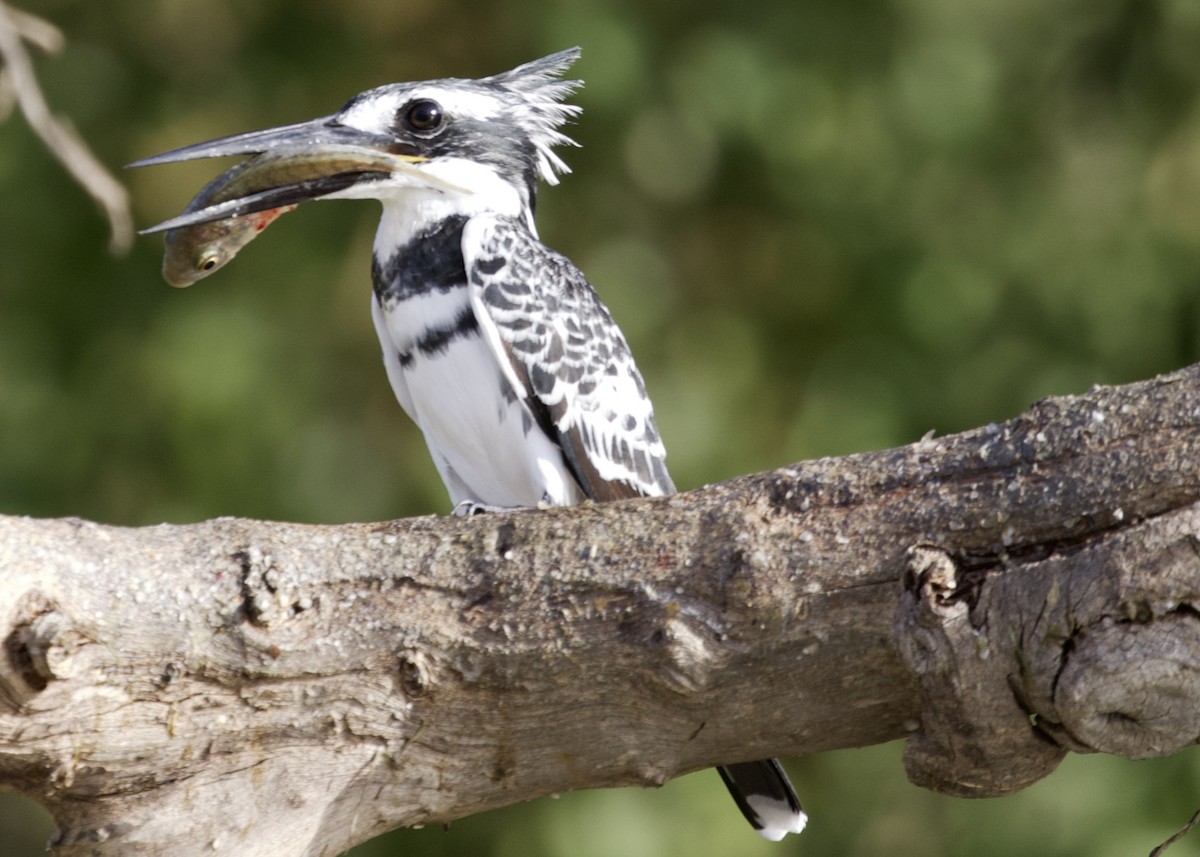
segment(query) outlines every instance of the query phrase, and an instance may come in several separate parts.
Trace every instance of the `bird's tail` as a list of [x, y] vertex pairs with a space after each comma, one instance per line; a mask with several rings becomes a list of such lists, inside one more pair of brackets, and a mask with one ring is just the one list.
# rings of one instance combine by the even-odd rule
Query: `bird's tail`
[[718, 767], [718, 771], [742, 813], [760, 835], [771, 841], [780, 841], [787, 833], [800, 833], [806, 825], [807, 817], [791, 784], [779, 761], [773, 759]]

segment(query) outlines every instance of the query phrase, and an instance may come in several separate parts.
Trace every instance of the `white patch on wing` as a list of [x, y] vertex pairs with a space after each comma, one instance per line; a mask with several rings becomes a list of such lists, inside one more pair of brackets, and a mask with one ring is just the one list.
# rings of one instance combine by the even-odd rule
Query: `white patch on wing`
[[517, 374], [515, 367], [505, 354], [505, 347], [496, 324], [486, 306], [484, 305], [477, 289], [471, 289], [471, 306], [478, 322], [483, 339], [496, 359], [497, 364], [505, 380], [518, 398], [523, 399], [531, 393]]

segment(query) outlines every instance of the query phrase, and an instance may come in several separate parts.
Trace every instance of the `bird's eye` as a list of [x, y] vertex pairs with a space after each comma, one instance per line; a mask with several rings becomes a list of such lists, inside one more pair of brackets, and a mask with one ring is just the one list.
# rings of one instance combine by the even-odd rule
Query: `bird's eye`
[[441, 126], [444, 120], [444, 114], [441, 106], [438, 102], [428, 99], [422, 99], [414, 102], [408, 106], [404, 117], [407, 125], [416, 132], [428, 133], [436, 130]]

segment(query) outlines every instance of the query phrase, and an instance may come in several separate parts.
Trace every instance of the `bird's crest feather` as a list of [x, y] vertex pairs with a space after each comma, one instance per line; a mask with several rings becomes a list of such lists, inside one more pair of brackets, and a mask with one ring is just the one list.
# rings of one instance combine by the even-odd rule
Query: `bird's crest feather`
[[564, 123], [582, 111], [577, 105], [564, 104], [563, 100], [583, 85], [581, 80], [562, 80], [561, 77], [581, 55], [580, 47], [573, 47], [523, 64], [508, 71], [484, 78], [485, 81], [522, 95], [531, 110], [527, 128], [536, 147], [538, 172], [548, 184], [558, 184], [558, 174], [570, 172], [569, 166], [552, 150], [557, 145], [579, 145], [559, 130]]

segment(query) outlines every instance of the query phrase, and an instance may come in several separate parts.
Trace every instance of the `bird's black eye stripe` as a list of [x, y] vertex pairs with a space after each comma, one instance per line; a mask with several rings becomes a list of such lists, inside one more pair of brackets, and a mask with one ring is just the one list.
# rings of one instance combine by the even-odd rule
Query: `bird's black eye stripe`
[[419, 99], [406, 106], [403, 110], [403, 120], [405, 125], [414, 132], [426, 134], [436, 131], [441, 127], [444, 121], [444, 113], [440, 103], [431, 99]]

